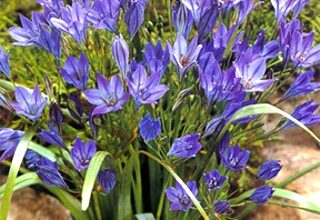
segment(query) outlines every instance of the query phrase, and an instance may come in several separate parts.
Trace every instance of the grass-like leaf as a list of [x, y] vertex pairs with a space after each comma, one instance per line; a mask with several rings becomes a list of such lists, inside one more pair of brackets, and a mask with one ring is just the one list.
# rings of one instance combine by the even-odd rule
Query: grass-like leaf
[[64, 207], [68, 209], [75, 220], [85, 220], [90, 219], [87, 214], [87, 213], [81, 210], [81, 205], [80, 201], [68, 193], [61, 189], [56, 187], [47, 187], [49, 186], [45, 187], [60, 200]]
[[304, 130], [309, 134], [319, 143], [320, 143], [320, 139], [309, 129], [302, 123], [298, 120], [293, 117], [289, 114], [278, 108], [270, 104], [264, 103], [260, 104], [255, 104], [244, 107], [237, 111], [232, 118], [229, 123], [229, 124], [239, 119], [254, 115], [269, 114], [279, 114], [291, 121]]
[[96, 178], [100, 169], [101, 165], [106, 157], [110, 154], [109, 153], [104, 151], [98, 151], [91, 160], [86, 174], [83, 186], [82, 193], [82, 210], [87, 210], [87, 209], [89, 205], [92, 192]]
[[7, 180], [0, 210], [0, 220], [6, 220], [7, 218], [8, 213], [11, 200], [17, 176], [18, 173], [24, 157], [28, 147], [29, 143], [34, 135], [36, 127], [37, 126], [35, 126], [25, 133], [18, 145], [13, 157], [11, 166], [10, 167], [9, 174]]
[[[17, 178], [16, 179], [13, 189], [13, 191], [15, 191], [23, 188], [29, 186], [36, 184], [42, 183], [41, 182], [36, 173], [32, 172], [21, 175]], [[4, 194], [6, 186], [6, 184], [5, 184], [0, 187], [0, 198], [2, 198]]]
[[138, 220], [155, 220], [155, 218], [152, 213], [143, 213], [135, 215], [135, 218]]

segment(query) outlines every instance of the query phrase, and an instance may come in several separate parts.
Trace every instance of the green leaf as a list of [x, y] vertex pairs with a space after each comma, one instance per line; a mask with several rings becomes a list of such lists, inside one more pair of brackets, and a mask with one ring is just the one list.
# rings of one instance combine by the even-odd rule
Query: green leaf
[[132, 208], [131, 191], [133, 178], [132, 176], [132, 172], [134, 167], [134, 163], [138, 154], [133, 154], [127, 161], [123, 170], [121, 174], [121, 179], [118, 189], [119, 187], [118, 196], [118, 202], [117, 209], [118, 207], [117, 214], [117, 219], [130, 219], [132, 216]]
[[92, 192], [96, 178], [100, 169], [101, 165], [106, 157], [110, 154], [109, 153], [104, 151], [98, 151], [91, 160], [86, 174], [83, 186], [82, 193], [82, 210], [87, 210], [87, 209], [89, 205]]
[[57, 158], [55, 154], [51, 151], [48, 149], [44, 147], [43, 146], [31, 141], [29, 144], [28, 149], [32, 150], [36, 152], [40, 155], [47, 158], [48, 159], [54, 162], [55, 160], [56, 162]]
[[139, 214], [135, 215], [135, 218], [138, 220], [155, 220], [155, 218], [152, 213], [141, 213], [143, 214]]
[[308, 200], [301, 195], [292, 191], [284, 189], [276, 188], [273, 194], [274, 197], [278, 197], [290, 200], [295, 202], [299, 205], [299, 209], [300, 208], [313, 212], [320, 214], [320, 206], [317, 204], [313, 202]]
[[[41, 183], [41, 182], [38, 177], [36, 173], [32, 172], [28, 173], [27, 173], [20, 176], [16, 179], [13, 190], [14, 191], [21, 189], [25, 187], [30, 186], [32, 185]], [[0, 198], [2, 198], [3, 197], [6, 185], [7, 184], [5, 184], [0, 187]]]
[[10, 203], [12, 196], [16, 179], [25, 154], [27, 150], [29, 143], [34, 135], [37, 126], [33, 126], [29, 131], [28, 130], [22, 138], [17, 147], [13, 157], [8, 176], [5, 189], [3, 198], [0, 210], [0, 220], [6, 220], [8, 214]]
[[[308, 200], [301, 195], [292, 191], [284, 189], [278, 188], [274, 188], [273, 199], [274, 200], [270, 200], [270, 204], [272, 204], [284, 206], [297, 208], [312, 212], [319, 214], [320, 214], [320, 206], [317, 204], [313, 202]], [[239, 196], [235, 198], [230, 200], [231, 204], [236, 205], [240, 203], [250, 197], [251, 194], [253, 193], [254, 189], [245, 192]], [[240, 213], [241, 214], [235, 217], [239, 219], [246, 215], [249, 211], [256, 207], [257, 205], [253, 203], [248, 205], [249, 209], [245, 211], [246, 214]], [[296, 206], [292, 205], [284, 202], [275, 200], [276, 197], [280, 198], [287, 199], [296, 203], [298, 205]]]
[[228, 124], [230, 125], [233, 122], [239, 119], [250, 116], [254, 115], [267, 114], [279, 114], [283, 116], [291, 121], [300, 127], [313, 137], [318, 143], [320, 143], [320, 139], [309, 129], [302, 123], [298, 120], [293, 117], [289, 114], [278, 108], [272, 105], [265, 103], [261, 103], [263, 104], [256, 104], [247, 106], [242, 108], [235, 113]]
[[64, 206], [65, 207], [69, 210], [74, 219], [79, 220], [85, 220], [89, 219], [87, 213], [81, 210], [81, 205], [80, 201], [68, 193], [61, 189], [56, 187], [46, 186], [45, 186], [49, 191], [57, 197]]

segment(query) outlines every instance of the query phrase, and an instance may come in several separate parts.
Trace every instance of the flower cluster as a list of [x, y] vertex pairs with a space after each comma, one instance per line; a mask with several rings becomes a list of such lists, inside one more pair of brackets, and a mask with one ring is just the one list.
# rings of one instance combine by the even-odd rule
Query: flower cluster
[[[258, 115], [269, 111], [254, 112], [254, 104], [267, 102], [289, 78], [294, 78], [293, 82], [275, 105], [293, 98], [313, 93], [319, 90], [320, 84], [312, 81], [316, 71], [311, 68], [320, 63], [320, 45], [313, 46], [314, 33], [305, 33], [297, 16], [307, 2], [302, 0], [282, 1], [272, 1], [279, 30], [273, 40], [267, 41], [266, 31], [262, 31], [252, 40], [243, 23], [258, 4], [253, 0], [185, 0], [177, 1], [172, 9], [173, 32], [166, 33], [159, 23], [155, 29], [151, 21], [144, 25], [144, 18], [149, 0], [74, 0], [68, 6], [61, 0], [37, 0], [43, 8], [42, 12], [33, 12], [31, 20], [20, 14], [21, 27], [12, 27], [8, 31], [18, 46], [36, 46], [49, 53], [56, 66], [55, 75], [46, 81], [45, 86], [35, 85], [32, 91], [19, 83], [13, 84], [14, 100], [6, 100], [13, 95], [0, 93], [0, 104], [24, 119], [11, 125], [19, 124], [19, 130], [0, 128], [0, 162], [13, 156], [27, 128], [32, 127], [36, 134], [32, 140], [35, 147], [28, 150], [24, 158], [26, 169], [36, 173], [45, 185], [59, 187], [68, 193], [66, 197], [76, 200], [82, 190], [94, 191], [94, 207], [98, 203], [111, 205], [107, 209], [123, 210], [112, 206], [118, 202], [128, 206], [130, 211], [142, 212], [142, 204], [127, 205], [131, 202], [142, 203], [142, 193], [148, 192], [158, 197], [151, 199], [151, 206], [155, 206], [154, 201], [161, 202], [159, 216], [163, 206], [173, 211], [187, 212], [195, 205], [204, 218], [207, 212], [211, 216], [232, 215], [233, 207], [243, 206], [239, 191], [253, 192], [243, 198], [260, 205], [268, 202], [275, 190], [269, 180], [277, 176], [282, 167], [280, 161], [274, 160], [266, 161], [259, 165], [248, 149], [257, 140], [265, 140], [276, 131], [295, 125], [290, 120], [282, 120], [271, 133], [264, 131]], [[314, 104], [312, 99], [297, 106], [291, 115], [306, 126], [320, 123], [320, 115], [315, 113], [320, 104]], [[0, 46], [0, 72], [12, 81], [17, 77], [15, 71], [10, 70], [9, 56]], [[154, 38], [156, 30], [159, 36], [172, 36], [165, 42]], [[167, 214], [168, 219], [182, 219], [180, 214]], [[239, 184], [234, 180], [245, 181], [255, 175], [253, 183], [246, 182]], [[117, 219], [127, 219], [126, 212], [120, 212]], [[287, 18], [291, 10], [295, 16], [291, 21]], [[233, 192], [234, 186], [248, 186]], [[246, 106], [251, 111], [239, 114]], [[101, 197], [109, 195], [112, 199], [105, 200]], [[142, 155], [149, 157], [148, 161], [141, 159]], [[167, 196], [168, 201], [161, 197], [161, 193]], [[176, 186], [170, 186], [176, 179]], [[238, 178], [244, 174], [248, 178]], [[83, 189], [82, 184], [91, 189]], [[278, 65], [273, 72], [273, 65]], [[201, 205], [207, 209], [203, 212]]]

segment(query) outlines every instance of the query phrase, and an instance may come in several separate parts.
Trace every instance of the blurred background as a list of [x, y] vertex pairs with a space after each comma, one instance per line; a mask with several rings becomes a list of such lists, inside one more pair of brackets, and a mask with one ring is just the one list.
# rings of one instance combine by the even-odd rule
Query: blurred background
[[[40, 9], [35, 0], [0, 0], [0, 44], [4, 49], [10, 53], [10, 59], [12, 72], [14, 72], [15, 82], [22, 82], [26, 86], [33, 87], [35, 81], [43, 80], [45, 75], [50, 75], [50, 70], [55, 68], [49, 57], [39, 49], [35, 47], [16, 47], [11, 45], [12, 40], [7, 32], [10, 27], [20, 25], [19, 20], [19, 14], [23, 14], [27, 17], [31, 17], [31, 12]], [[16, 193], [13, 199], [12, 212], [11, 219], [31, 219], [35, 220], [52, 219], [70, 219], [68, 212], [53, 198], [43, 193], [28, 188]], [[289, 141], [278, 145], [283, 147], [280, 147], [275, 150], [263, 151], [262, 154], [267, 158], [278, 158], [281, 156], [288, 166], [284, 172], [291, 172], [300, 168], [289, 164], [294, 160], [296, 164], [303, 166], [320, 157], [320, 153], [319, 149], [308, 137], [303, 135], [299, 130], [290, 130], [281, 135], [288, 137]], [[273, 10], [269, 0], [267, 0], [253, 11], [245, 25], [248, 25], [252, 31], [251, 38], [255, 38], [261, 29], [266, 30], [267, 37], [271, 37], [275, 33], [272, 33], [273, 27], [275, 23]], [[316, 43], [320, 43], [320, 5], [319, 0], [310, 0], [310, 2], [299, 16], [307, 32], [314, 31]], [[295, 213], [295, 210], [275, 207], [271, 207], [267, 208], [263, 208], [251, 216], [250, 219], [267, 219], [320, 219], [316, 217], [305, 216]], [[162, 24], [164, 29], [168, 28], [168, 10], [166, 6], [167, 0], [149, 0], [149, 8], [150, 22], [153, 24]], [[14, 121], [11, 113], [0, 107], [0, 127], [14, 127]], [[301, 189], [303, 185], [308, 185], [311, 195], [316, 189], [320, 198], [320, 186], [314, 186], [318, 189], [311, 188], [307, 174], [306, 179], [292, 187], [297, 191], [306, 189]], [[5, 179], [6, 167], [0, 164], [0, 181]], [[314, 180], [313, 182], [319, 185], [320, 179], [320, 172], [316, 173], [310, 173], [312, 178], [317, 176], [318, 181]], [[291, 111], [291, 106], [283, 106], [284, 110]], [[313, 128], [319, 136], [320, 134], [320, 128]], [[297, 158], [297, 151], [294, 151], [295, 147], [301, 153], [299, 158]], [[273, 118], [271, 117], [267, 119], [272, 125]], [[281, 217], [274, 213], [282, 213]], [[148, 28], [149, 22], [144, 25]], [[303, 151], [300, 148], [305, 147]], [[23, 209], [29, 210], [24, 212]]]

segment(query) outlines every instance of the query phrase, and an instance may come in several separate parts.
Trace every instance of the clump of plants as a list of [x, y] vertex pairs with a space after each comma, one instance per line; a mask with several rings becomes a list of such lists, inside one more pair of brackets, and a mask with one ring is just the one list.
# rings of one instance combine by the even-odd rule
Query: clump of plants
[[[26, 87], [22, 81], [16, 82], [19, 74], [10, 68], [9, 54], [0, 47], [0, 70], [3, 74], [0, 83], [0, 105], [15, 115], [10, 128], [0, 128], [0, 161], [10, 167], [7, 182], [0, 188], [1, 204], [0, 219], [6, 219], [13, 191], [27, 186], [38, 185], [58, 198], [71, 213], [74, 219], [131, 219], [135, 216], [139, 219], [243, 219], [255, 206], [267, 203], [298, 208], [320, 214], [320, 206], [291, 191], [284, 189], [286, 185], [308, 172], [319, 167], [319, 163], [313, 164], [280, 183], [271, 182], [283, 167], [277, 158], [257, 164], [262, 160], [253, 156], [252, 149], [265, 141], [273, 139], [278, 131], [291, 126], [299, 126], [320, 142], [318, 138], [306, 127], [320, 122], [320, 115], [315, 113], [319, 106], [311, 100], [297, 105], [292, 113], [286, 113], [276, 106], [298, 96], [306, 96], [319, 90], [320, 84], [312, 80], [315, 72], [312, 68], [320, 63], [320, 45], [313, 45], [314, 34], [305, 32], [297, 17], [307, 2], [303, 0], [285, 1], [270, 1], [275, 11], [273, 30], [251, 30], [246, 23], [251, 12], [264, 6], [263, 2], [248, 0], [225, 1], [215, 0], [185, 0], [156, 3], [145, 0], [75, 0], [68, 4], [61, 0], [37, 0], [44, 10], [32, 13], [31, 19], [20, 14], [21, 27], [11, 27], [8, 32], [14, 40], [14, 45], [22, 47], [36, 47], [45, 50], [46, 62], [50, 62], [46, 73], [30, 71], [35, 78], [34, 87]], [[272, 131], [264, 131], [262, 117], [266, 114], [280, 114], [283, 118]], [[270, 99], [290, 78], [295, 79], [282, 97]], [[267, 31], [273, 31], [277, 37], [267, 40]]]

